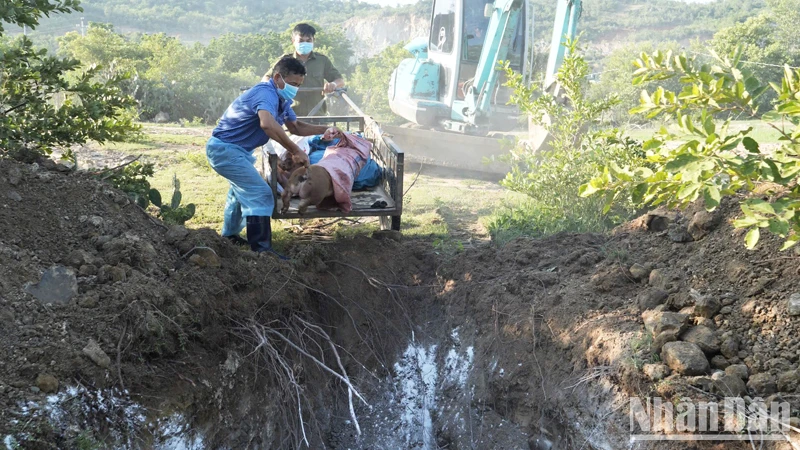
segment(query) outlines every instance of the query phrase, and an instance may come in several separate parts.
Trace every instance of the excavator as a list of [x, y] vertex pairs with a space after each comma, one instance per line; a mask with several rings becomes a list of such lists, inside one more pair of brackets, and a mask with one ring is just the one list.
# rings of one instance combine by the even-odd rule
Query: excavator
[[[465, 170], [505, 174], [508, 167], [495, 158], [503, 153], [501, 137], [512, 131], [530, 125], [520, 121], [518, 109], [507, 104], [511, 92], [503, 86], [503, 73], [497, 69], [499, 61], [509, 61], [512, 68], [521, 73], [525, 82], [532, 82], [534, 49], [532, 0], [433, 0], [430, 35], [412, 40], [405, 48], [413, 56], [402, 61], [392, 73], [388, 93], [389, 103], [393, 112], [409, 122], [403, 126], [382, 126], [402, 148], [409, 149], [406, 158], [419, 162]], [[582, 0], [557, 0], [556, 16], [544, 79], [546, 90], [553, 88], [557, 71], [566, 53], [565, 38], [574, 38], [582, 7]], [[542, 146], [544, 137], [531, 137]]]

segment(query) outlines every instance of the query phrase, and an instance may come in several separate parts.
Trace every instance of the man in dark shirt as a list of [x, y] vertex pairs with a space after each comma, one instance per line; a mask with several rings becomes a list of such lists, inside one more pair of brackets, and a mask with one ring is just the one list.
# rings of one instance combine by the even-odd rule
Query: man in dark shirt
[[[316, 30], [313, 26], [303, 23], [294, 26], [292, 40], [296, 51], [283, 57], [292, 56], [304, 64], [306, 69], [306, 76], [303, 86], [305, 88], [319, 88], [319, 90], [299, 92], [292, 107], [298, 116], [307, 116], [322, 98], [323, 94], [332, 92], [338, 88], [344, 87], [345, 83], [340, 73], [333, 65], [328, 57], [313, 50]], [[327, 110], [324, 103], [321, 109], [314, 115], [324, 115]], [[261, 81], [266, 81], [270, 77], [268, 72]]]
[[[212, 168], [231, 183], [225, 208], [222, 236], [238, 244], [247, 244], [255, 252], [272, 251], [270, 218], [274, 208], [274, 198], [270, 187], [254, 167], [255, 158], [252, 151], [273, 139], [286, 148], [296, 163], [308, 165], [307, 155], [290, 139], [282, 128], [284, 124], [292, 134], [302, 136], [323, 134], [328, 130], [335, 135], [339, 130], [298, 121], [292, 107], [292, 100], [304, 81], [306, 70], [302, 63], [294, 58], [282, 58], [274, 67], [272, 77], [251, 88], [236, 99], [226, 110], [206, 145], [207, 157]], [[246, 226], [247, 240], [242, 239], [239, 234]]]

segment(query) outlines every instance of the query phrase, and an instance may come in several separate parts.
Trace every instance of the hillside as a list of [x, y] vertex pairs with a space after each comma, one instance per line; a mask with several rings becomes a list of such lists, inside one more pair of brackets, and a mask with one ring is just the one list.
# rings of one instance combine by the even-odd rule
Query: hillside
[[[352, 0], [298, 0], [289, 4], [263, 0], [238, 0], [223, 2], [137, 0], [132, 2], [120, 0], [87, 0], [82, 3], [85, 12], [81, 15], [55, 16], [45, 20], [30, 35], [44, 41], [71, 31], [79, 30], [82, 15], [85, 22], [111, 22], [119, 31], [152, 33], [161, 32], [178, 36], [183, 40], [205, 42], [224, 33], [261, 33], [285, 30], [290, 24], [302, 20], [312, 20], [324, 26], [343, 26], [351, 40], [357, 44], [356, 53], [360, 56], [373, 54], [388, 45], [425, 33], [431, 1], [423, 0], [414, 5], [396, 8], [388, 8]], [[764, 0], [719, 0], [708, 2], [641, 0], [586, 0], [580, 28], [584, 34], [584, 41], [601, 47], [620, 46], [631, 42], [672, 40], [686, 43], [695, 38], [707, 39], [717, 30], [756, 15], [766, 6]], [[551, 0], [533, 0], [536, 20], [535, 33], [538, 39], [549, 41], [556, 2]], [[23, 30], [10, 28], [10, 34], [19, 33]]]

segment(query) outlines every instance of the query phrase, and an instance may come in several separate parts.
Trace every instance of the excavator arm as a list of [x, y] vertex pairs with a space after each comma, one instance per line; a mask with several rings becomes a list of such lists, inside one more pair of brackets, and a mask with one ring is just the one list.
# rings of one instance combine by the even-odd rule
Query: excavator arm
[[480, 58], [473, 83], [467, 90], [466, 99], [468, 107], [465, 116], [472, 125], [476, 125], [480, 118], [488, 116], [491, 112], [491, 95], [496, 87], [498, 80], [497, 64], [506, 58], [512, 40], [516, 33], [520, 11], [524, 4], [523, 0], [496, 0], [492, 3], [486, 3], [486, 12], [490, 12], [491, 16]]

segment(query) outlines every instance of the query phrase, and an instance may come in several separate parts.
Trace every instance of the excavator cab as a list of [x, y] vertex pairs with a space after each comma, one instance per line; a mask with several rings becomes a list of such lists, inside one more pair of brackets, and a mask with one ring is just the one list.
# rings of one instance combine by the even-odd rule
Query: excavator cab
[[412, 41], [407, 48], [416, 57], [403, 60], [392, 75], [389, 91], [390, 106], [395, 113], [414, 123], [428, 127], [471, 134], [484, 134], [494, 124], [507, 124], [511, 116], [516, 116], [516, 109], [506, 106], [508, 94], [503, 95], [502, 76], [495, 68], [499, 60], [509, 60], [515, 69], [527, 74], [530, 68], [529, 58], [532, 33], [532, 13], [526, 0], [434, 0], [429, 37], [424, 46], [421, 40]]
[[[504, 152], [498, 137], [520, 125], [517, 107], [507, 105], [510, 92], [503, 86], [504, 74], [496, 69], [499, 61], [508, 61], [527, 83], [531, 83], [533, 51], [533, 19], [532, 0], [434, 0], [429, 37], [414, 39], [406, 47], [413, 57], [403, 60], [392, 74], [388, 93], [389, 103], [393, 112], [410, 122], [401, 126], [383, 126], [406, 151], [406, 161], [416, 162], [473, 171], [505, 175], [509, 167], [497, 157]], [[583, 0], [554, 0], [556, 4], [555, 20], [547, 65], [544, 75], [546, 88], [555, 85], [555, 76], [567, 50], [563, 43], [564, 37], [574, 38]], [[532, 128], [528, 133], [535, 149], [545, 148], [547, 136]]]

